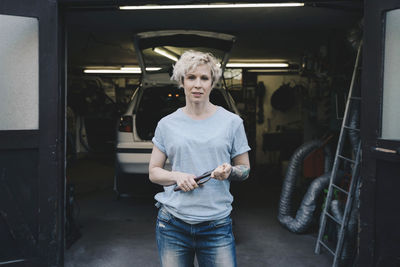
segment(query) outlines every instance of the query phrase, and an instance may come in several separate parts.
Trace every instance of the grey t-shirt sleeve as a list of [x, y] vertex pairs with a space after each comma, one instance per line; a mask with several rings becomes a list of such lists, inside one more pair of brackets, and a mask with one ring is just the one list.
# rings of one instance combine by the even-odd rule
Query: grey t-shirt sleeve
[[159, 121], [159, 123], [157, 125], [154, 136], [152, 139], [153, 144], [161, 151], [165, 154], [166, 154], [166, 151], [163, 138], [162, 131], [162, 126]]
[[234, 131], [233, 135], [232, 142], [231, 159], [239, 155], [249, 151], [251, 149], [248, 145], [248, 143], [246, 135], [244, 128], [243, 121], [241, 121]]

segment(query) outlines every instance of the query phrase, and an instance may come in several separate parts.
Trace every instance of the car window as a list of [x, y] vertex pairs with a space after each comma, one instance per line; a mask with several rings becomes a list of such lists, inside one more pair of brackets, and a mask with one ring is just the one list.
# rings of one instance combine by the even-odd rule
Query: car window
[[166, 86], [162, 87], [155, 87], [147, 88], [142, 91], [144, 91], [138, 105], [138, 112], [154, 113], [155, 112], [165, 116], [171, 113], [180, 107], [185, 106], [185, 98], [183, 89], [172, 86]]
[[[161, 87], [152, 87], [144, 89], [136, 111], [136, 131], [140, 138], [144, 140], [151, 140], [154, 135], [155, 129], [159, 120], [165, 116], [175, 111], [179, 108], [185, 106], [185, 97], [183, 89], [172, 86], [165, 86]], [[210, 95], [210, 101], [214, 104], [223, 107], [228, 110], [231, 110], [223, 94], [220, 89], [213, 89]]]
[[154, 136], [154, 132], [157, 124], [160, 119], [175, 111], [180, 107], [183, 107], [185, 104], [185, 97], [183, 89], [178, 88], [174, 86], [164, 86], [162, 87], [152, 87], [144, 89], [142, 96], [139, 102], [136, 114], [136, 129], [138, 134], [141, 139], [146, 140], [150, 140]]
[[221, 89], [214, 89], [211, 91], [210, 98], [210, 102], [218, 106], [220, 106], [226, 109], [227, 110], [232, 112], [231, 108], [226, 99], [221, 91]]

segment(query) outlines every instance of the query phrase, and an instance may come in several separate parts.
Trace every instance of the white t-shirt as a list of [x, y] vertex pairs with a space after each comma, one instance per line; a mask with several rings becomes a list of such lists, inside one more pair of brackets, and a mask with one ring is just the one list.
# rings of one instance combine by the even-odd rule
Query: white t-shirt
[[[237, 115], [217, 106], [216, 112], [211, 116], [202, 120], [195, 120], [186, 115], [181, 108], [160, 120], [158, 124], [152, 141], [167, 157], [171, 163], [173, 171], [178, 171], [193, 174], [197, 176], [214, 169], [224, 163], [230, 163], [233, 158], [250, 150], [245, 133], [242, 119]], [[230, 181], [226, 180], [220, 181], [215, 179], [211, 179], [202, 186], [189, 192], [173, 191], [175, 185], [169, 186], [164, 186], [164, 192], [156, 194], [155, 199], [162, 205], [174, 216], [192, 224], [208, 221], [221, 219], [229, 215], [232, 209], [231, 205], [233, 198], [229, 191]]]

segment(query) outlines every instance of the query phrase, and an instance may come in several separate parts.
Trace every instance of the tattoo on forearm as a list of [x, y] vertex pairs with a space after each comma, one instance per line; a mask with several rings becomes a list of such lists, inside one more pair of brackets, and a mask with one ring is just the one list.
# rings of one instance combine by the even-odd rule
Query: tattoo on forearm
[[247, 179], [249, 175], [250, 169], [248, 166], [244, 165], [237, 165], [232, 167], [232, 170], [228, 178], [229, 180], [234, 181], [242, 181]]

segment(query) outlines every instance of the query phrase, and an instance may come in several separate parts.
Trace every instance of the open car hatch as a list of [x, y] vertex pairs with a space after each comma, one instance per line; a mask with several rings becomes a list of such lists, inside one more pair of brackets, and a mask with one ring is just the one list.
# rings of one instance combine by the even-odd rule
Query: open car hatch
[[191, 49], [206, 52], [210, 52], [217, 58], [221, 60], [221, 68], [223, 72], [226, 65], [229, 60], [230, 52], [237, 37], [229, 34], [203, 31], [187, 30], [165, 30], [161, 31], [154, 31], [138, 33], [134, 35], [134, 44], [138, 59], [139, 65], [144, 76], [153, 68], [156, 68], [162, 72], [168, 72], [174, 63], [184, 51]]

